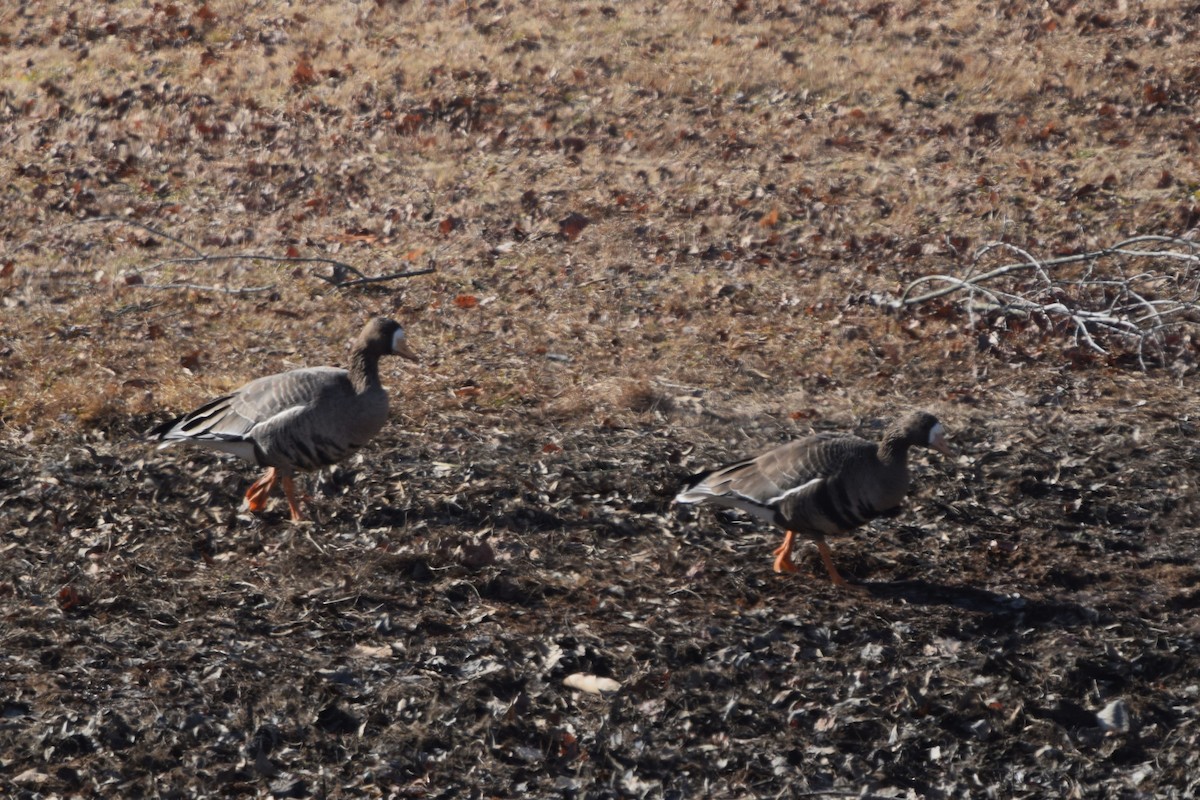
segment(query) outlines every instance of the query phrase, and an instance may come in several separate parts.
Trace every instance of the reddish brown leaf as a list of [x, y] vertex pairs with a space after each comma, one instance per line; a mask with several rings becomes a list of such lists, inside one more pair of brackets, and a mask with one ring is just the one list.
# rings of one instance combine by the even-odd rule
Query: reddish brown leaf
[[458, 225], [458, 219], [452, 216], [448, 216], [440, 222], [438, 226], [439, 233], [444, 236], [452, 232]]
[[1169, 97], [1167, 91], [1160, 86], [1150, 83], [1145, 83], [1143, 87], [1143, 94], [1145, 102], [1150, 105], [1168, 103]]
[[763, 215], [759, 220], [759, 224], [761, 227], [768, 228], [774, 227], [778, 224], [780, 216], [779, 212], [777, 208], [773, 208], [771, 211]]
[[542, 453], [547, 454], [551, 454], [563, 451], [562, 447], [552, 442], [549, 442], [544, 445], [542, 449]]
[[460, 398], [475, 397], [481, 395], [483, 391], [481, 387], [470, 385], [453, 390], [454, 396]]
[[404, 115], [396, 124], [397, 132], [403, 135], [410, 135], [416, 132], [420, 127], [424, 120], [423, 115], [416, 113], [410, 113]]
[[590, 220], [586, 217], [580, 214], [573, 212], [558, 222], [560, 233], [570, 241], [575, 241], [586, 227], [590, 224]]
[[301, 58], [297, 64], [293, 73], [292, 82], [295, 85], [310, 85], [317, 82], [317, 75], [310, 61], [306, 58]]
[[286, 249], [286, 253], [287, 257], [292, 258], [298, 258], [300, 254], [299, 250], [290, 244]]
[[1039, 141], [1046, 141], [1057, 132], [1058, 127], [1053, 121], [1045, 125], [1038, 133], [1035, 138]]
[[59, 606], [62, 611], [70, 611], [84, 604], [85, 600], [83, 596], [73, 587], [69, 586], [64, 586], [57, 595], [57, 601]]
[[454, 302], [455, 305], [460, 308], [467, 309], [475, 308], [478, 304], [478, 299], [473, 295], [461, 294], [455, 297]]

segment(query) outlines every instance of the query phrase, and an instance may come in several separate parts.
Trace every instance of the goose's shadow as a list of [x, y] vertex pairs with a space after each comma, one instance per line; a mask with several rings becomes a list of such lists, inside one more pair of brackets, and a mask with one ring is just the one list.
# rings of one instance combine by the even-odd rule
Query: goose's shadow
[[1097, 609], [1070, 602], [1052, 599], [1036, 599], [1017, 595], [1003, 594], [968, 586], [943, 584], [918, 579], [889, 582], [862, 583], [857, 585], [872, 596], [883, 599], [899, 600], [915, 605], [945, 605], [995, 617], [1020, 618], [1024, 624], [1040, 627], [1052, 624], [1062, 626], [1089, 624], [1101, 621], [1102, 614]]

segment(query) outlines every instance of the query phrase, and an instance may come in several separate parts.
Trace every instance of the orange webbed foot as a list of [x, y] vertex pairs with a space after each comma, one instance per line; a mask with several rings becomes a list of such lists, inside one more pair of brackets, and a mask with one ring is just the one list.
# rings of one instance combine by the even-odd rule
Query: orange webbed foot
[[798, 571], [796, 566], [791, 559], [791, 554], [794, 543], [794, 533], [787, 530], [784, 542], [772, 552], [775, 557], [774, 566], [774, 571], [778, 573], [793, 573]]
[[259, 513], [265, 510], [269, 494], [277, 479], [275, 468], [268, 468], [265, 474], [249, 487], [245, 495], [247, 507], [251, 512]]

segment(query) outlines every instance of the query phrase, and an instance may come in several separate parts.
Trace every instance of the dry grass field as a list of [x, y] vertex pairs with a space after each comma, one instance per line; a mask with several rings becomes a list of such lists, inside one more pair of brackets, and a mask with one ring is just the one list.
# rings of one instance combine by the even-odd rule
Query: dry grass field
[[[0, 13], [0, 795], [7, 797], [1188, 798], [1200, 791], [1200, 531], [1197, 372], [1200, 266], [1190, 244], [1200, 224], [1200, 7], [1191, 2], [689, 2], [190, 2], [8, 3]], [[238, 508], [254, 467], [195, 449], [153, 450], [144, 431], [256, 376], [305, 365], [344, 365], [348, 340], [372, 314], [400, 320], [422, 362], [384, 361], [392, 421], [362, 454], [304, 482], [314, 497], [312, 522], [290, 523], [281, 497], [258, 517]], [[859, 597], [832, 587], [812, 547], [798, 553], [798, 575], [770, 571], [779, 533], [732, 514], [671, 506], [688, 475], [817, 429], [877, 436], [889, 419], [919, 406], [940, 416], [958, 456], [914, 455], [915, 485], [904, 512], [831, 543], [841, 569], [868, 589]], [[938, 275], [971, 282], [942, 296], [900, 305], [912, 282]], [[618, 680], [617, 692], [591, 695], [563, 683], [576, 672]], [[1175, 237], [1089, 257], [1130, 237]], [[955, 286], [932, 277], [907, 295]], [[1015, 264], [985, 286], [977, 276]]]

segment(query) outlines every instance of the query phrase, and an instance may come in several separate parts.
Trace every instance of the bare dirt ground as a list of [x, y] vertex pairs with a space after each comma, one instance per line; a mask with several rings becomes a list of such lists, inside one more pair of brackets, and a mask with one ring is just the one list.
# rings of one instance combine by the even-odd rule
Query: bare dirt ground
[[[993, 296], [961, 291], [898, 309], [889, 304], [922, 275], [966, 276], [1016, 261], [1070, 257], [1141, 235], [1189, 237], [1200, 219], [1200, 11], [1190, 3], [852, 3], [213, 3], [23, 3], [0, 10], [0, 133], [4, 188], [0, 265], [0, 795], [23, 798], [78, 797], [1194, 797], [1200, 784], [1200, 592], [1194, 256], [1113, 255], [1005, 275]], [[238, 510], [253, 467], [195, 450], [154, 451], [140, 439], [148, 428], [252, 377], [301, 365], [344, 363], [346, 340], [373, 313], [400, 319], [423, 363], [384, 362], [392, 422], [362, 455], [308, 481], [315, 520], [292, 525], [280, 498], [260, 517]], [[816, 429], [877, 435], [889, 419], [915, 406], [938, 413], [960, 455], [917, 454], [907, 510], [832, 543], [840, 568], [867, 587], [862, 597], [836, 590], [809, 549], [796, 576], [770, 572], [779, 533], [720, 512], [672, 509], [670, 500], [690, 474]], [[1182, 304], [1149, 340], [1073, 323], [1070, 311], [1135, 290], [1144, 302]], [[563, 683], [577, 673], [617, 680], [618, 691], [594, 695]]]

